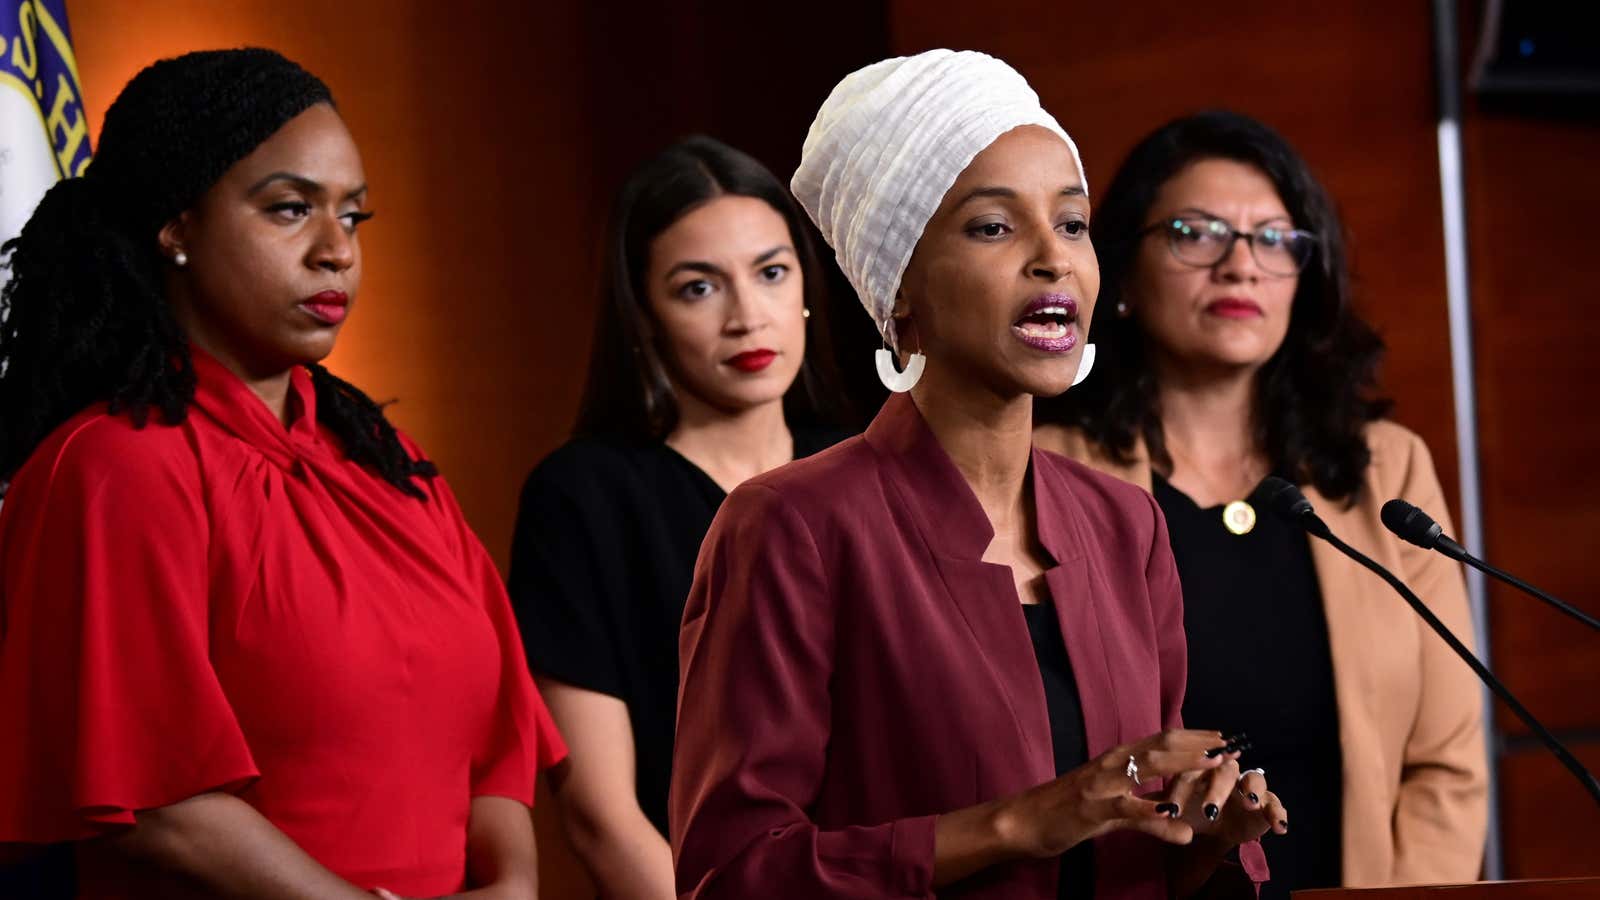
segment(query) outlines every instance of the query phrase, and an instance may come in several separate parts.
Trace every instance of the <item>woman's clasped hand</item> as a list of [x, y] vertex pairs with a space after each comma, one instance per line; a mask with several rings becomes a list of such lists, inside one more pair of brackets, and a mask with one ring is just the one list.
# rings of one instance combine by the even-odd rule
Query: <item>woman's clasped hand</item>
[[1173, 844], [1197, 844], [1221, 855], [1239, 844], [1258, 838], [1268, 832], [1287, 833], [1288, 815], [1283, 803], [1268, 789], [1266, 776], [1257, 769], [1241, 774], [1238, 751], [1214, 753], [1218, 748], [1239, 747], [1217, 731], [1169, 730], [1111, 750], [1057, 778], [1003, 801], [995, 815], [996, 826], [1004, 837], [1026, 855], [1041, 858], [1057, 856], [1076, 844], [1116, 830], [1137, 830]]

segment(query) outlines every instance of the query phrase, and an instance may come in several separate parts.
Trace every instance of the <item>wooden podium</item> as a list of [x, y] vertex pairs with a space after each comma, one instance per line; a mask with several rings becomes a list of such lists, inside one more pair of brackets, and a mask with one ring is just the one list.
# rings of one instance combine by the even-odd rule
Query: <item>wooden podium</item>
[[1483, 882], [1449, 885], [1426, 885], [1380, 888], [1322, 889], [1293, 891], [1291, 900], [1600, 900], [1600, 878], [1563, 878], [1553, 879]]

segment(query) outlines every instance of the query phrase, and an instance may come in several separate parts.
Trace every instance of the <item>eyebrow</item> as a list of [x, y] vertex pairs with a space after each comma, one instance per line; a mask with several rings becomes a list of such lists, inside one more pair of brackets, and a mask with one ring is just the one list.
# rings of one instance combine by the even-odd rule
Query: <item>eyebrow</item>
[[665, 278], [670, 279], [680, 272], [689, 271], [712, 275], [720, 275], [724, 274], [720, 267], [708, 262], [690, 260], [677, 263], [665, 273]]
[[[1191, 213], [1227, 223], [1231, 226], [1231, 222], [1225, 217], [1199, 207], [1186, 207], [1176, 211], [1175, 215], [1180, 216]], [[1286, 220], [1293, 226], [1294, 218], [1286, 212], [1280, 215], [1273, 215], [1256, 221], [1252, 227], [1257, 227], [1280, 220]]]
[[[705, 261], [687, 260], [674, 265], [667, 271], [665, 278], [670, 279], [681, 272], [690, 271], [713, 275], [724, 275], [723, 270], [714, 264]], [[793, 247], [787, 245], [779, 245], [759, 254], [752, 262], [752, 266], [759, 266], [785, 252], [794, 253]]]
[[771, 260], [784, 252], [794, 253], [793, 248], [788, 245], [780, 245], [770, 249], [756, 257], [753, 261], [752, 265], [759, 266]]
[[[278, 171], [265, 176], [248, 189], [247, 196], [253, 196], [273, 184], [285, 181], [302, 192], [311, 194], [322, 193], [326, 190], [324, 185], [308, 177], [285, 171]], [[345, 194], [344, 200], [352, 200], [365, 193], [369, 187], [365, 182]]]
[[[1018, 193], [1013, 189], [1002, 186], [981, 186], [967, 193], [954, 207], [958, 209], [974, 199], [987, 198], [1017, 199]], [[1087, 196], [1085, 189], [1079, 185], [1071, 185], [1062, 189], [1059, 196], [1083, 197]]]

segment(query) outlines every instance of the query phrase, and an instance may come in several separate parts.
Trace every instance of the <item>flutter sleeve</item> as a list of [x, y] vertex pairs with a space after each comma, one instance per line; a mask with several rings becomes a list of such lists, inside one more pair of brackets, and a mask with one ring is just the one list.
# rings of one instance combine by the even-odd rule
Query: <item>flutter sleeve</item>
[[140, 432], [120, 418], [100, 416], [67, 426], [71, 432], [51, 438], [17, 474], [0, 510], [0, 711], [5, 737], [0, 742], [0, 841], [51, 842], [89, 837], [134, 821], [134, 811], [164, 806], [210, 791], [238, 791], [260, 774], [209, 659], [208, 524], [197, 461], [178, 430], [154, 425]]

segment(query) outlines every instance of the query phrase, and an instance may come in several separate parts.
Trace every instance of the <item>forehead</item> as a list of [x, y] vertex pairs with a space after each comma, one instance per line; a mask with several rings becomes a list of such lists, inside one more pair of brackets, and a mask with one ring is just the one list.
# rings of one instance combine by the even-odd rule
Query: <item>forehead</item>
[[1254, 219], [1285, 217], [1288, 213], [1275, 185], [1265, 172], [1256, 166], [1234, 160], [1211, 158], [1190, 163], [1162, 185], [1157, 197], [1158, 208], [1164, 212], [1187, 208], [1198, 208], [1221, 216]]
[[954, 183], [951, 194], [960, 195], [960, 189], [982, 186], [1006, 187], [1019, 190], [1038, 189], [1055, 194], [1068, 187], [1088, 188], [1081, 181], [1076, 160], [1071, 149], [1059, 135], [1041, 126], [1030, 125], [1017, 128], [1003, 134], [975, 157]]
[[691, 210], [658, 235], [652, 243], [653, 263], [669, 265], [684, 258], [708, 260], [752, 257], [791, 243], [787, 224], [781, 215], [762, 199], [728, 195], [715, 198]]
[[361, 159], [353, 138], [339, 114], [329, 104], [317, 104], [294, 117], [248, 155], [229, 169], [223, 178], [252, 182], [263, 174], [284, 171], [332, 186], [354, 186], [365, 181]]

